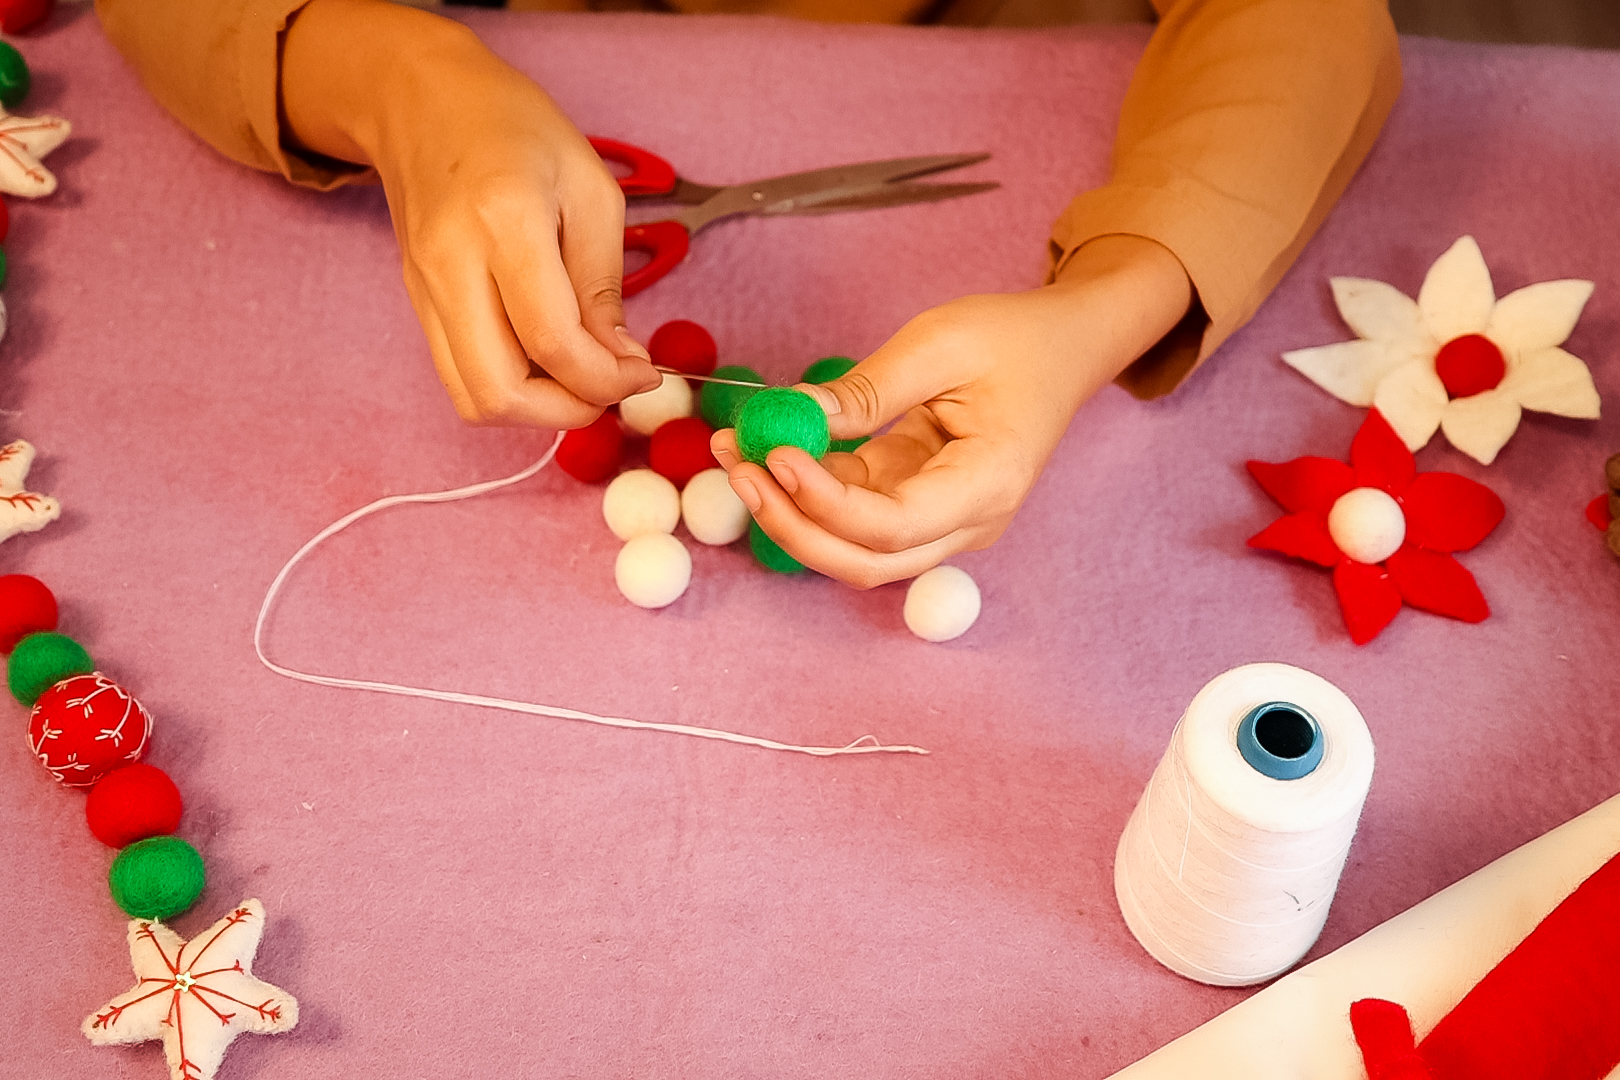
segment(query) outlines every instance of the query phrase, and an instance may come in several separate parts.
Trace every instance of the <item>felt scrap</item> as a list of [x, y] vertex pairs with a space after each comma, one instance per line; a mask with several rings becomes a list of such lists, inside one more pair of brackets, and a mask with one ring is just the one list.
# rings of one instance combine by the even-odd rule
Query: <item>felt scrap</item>
[[38, 531], [60, 516], [60, 506], [55, 498], [24, 490], [24, 483], [35, 456], [35, 448], [25, 441], [18, 440], [0, 448], [0, 542], [20, 533]]
[[0, 193], [35, 198], [49, 195], [56, 190], [57, 180], [40, 160], [63, 143], [71, 132], [71, 125], [66, 119], [50, 116], [32, 118], [6, 114], [0, 109]]

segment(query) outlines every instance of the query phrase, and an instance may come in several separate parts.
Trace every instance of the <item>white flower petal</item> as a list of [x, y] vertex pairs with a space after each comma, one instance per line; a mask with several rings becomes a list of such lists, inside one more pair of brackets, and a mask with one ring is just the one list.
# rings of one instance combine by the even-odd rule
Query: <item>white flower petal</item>
[[1447, 391], [1434, 371], [1432, 360], [1427, 358], [1407, 363], [1387, 375], [1377, 387], [1373, 403], [1410, 450], [1415, 451], [1426, 445], [1438, 426], [1448, 401]]
[[1453, 400], [1444, 409], [1441, 426], [1452, 445], [1485, 465], [1491, 464], [1501, 448], [1515, 432], [1521, 416], [1520, 406], [1513, 396], [1499, 388]]
[[1331, 278], [1331, 285], [1338, 310], [1351, 329], [1364, 340], [1386, 342], [1393, 341], [1417, 342], [1427, 337], [1417, 303], [1387, 283], [1371, 279], [1347, 277]]
[[1571, 333], [1594, 289], [1592, 281], [1569, 279], [1532, 284], [1503, 297], [1493, 311], [1485, 333], [1507, 353], [1521, 355], [1562, 344]]
[[1490, 319], [1495, 302], [1494, 290], [1488, 269], [1478, 246], [1471, 236], [1463, 236], [1430, 267], [1417, 300], [1426, 328], [1441, 345], [1457, 336], [1484, 331]]
[[1392, 368], [1409, 358], [1401, 353], [1391, 357], [1393, 349], [1375, 341], [1354, 340], [1318, 347], [1285, 352], [1282, 357], [1285, 362], [1332, 395], [1351, 404], [1362, 407], [1372, 404], [1376, 386]]
[[1578, 358], [1560, 348], [1552, 347], [1522, 356], [1498, 388], [1512, 397], [1524, 408], [1573, 418], [1596, 419], [1600, 414], [1600, 398], [1587, 365]]

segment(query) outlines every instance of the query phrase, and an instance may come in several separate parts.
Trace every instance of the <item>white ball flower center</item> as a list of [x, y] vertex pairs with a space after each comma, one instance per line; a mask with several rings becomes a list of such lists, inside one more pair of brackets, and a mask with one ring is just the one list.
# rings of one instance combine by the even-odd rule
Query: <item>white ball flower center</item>
[[1380, 563], [1399, 550], [1405, 538], [1406, 524], [1401, 506], [1391, 495], [1377, 488], [1361, 487], [1347, 492], [1335, 502], [1328, 515], [1328, 527], [1331, 537], [1340, 550], [1357, 562], [1369, 564]]

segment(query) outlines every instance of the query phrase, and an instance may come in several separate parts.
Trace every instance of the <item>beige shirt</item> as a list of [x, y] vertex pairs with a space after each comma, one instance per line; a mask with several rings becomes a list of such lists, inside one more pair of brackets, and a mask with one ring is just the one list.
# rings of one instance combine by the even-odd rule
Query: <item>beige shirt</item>
[[[1385, 0], [1153, 0], [1161, 18], [1134, 75], [1123, 106], [1109, 183], [1077, 196], [1055, 224], [1051, 239], [1054, 272], [1089, 239], [1124, 233], [1153, 239], [1178, 256], [1195, 289], [1195, 304], [1180, 326], [1118, 378], [1121, 385], [1140, 398], [1164, 395], [1251, 317], [1320, 224], [1369, 150], [1400, 89], [1400, 54]], [[279, 47], [287, 22], [309, 0], [96, 0], [103, 27], [160, 103], [221, 152], [252, 167], [279, 172], [294, 183], [325, 189], [375, 175], [285, 148], [278, 111]], [[911, 0], [683, 0], [683, 7], [903, 22], [923, 5]]]

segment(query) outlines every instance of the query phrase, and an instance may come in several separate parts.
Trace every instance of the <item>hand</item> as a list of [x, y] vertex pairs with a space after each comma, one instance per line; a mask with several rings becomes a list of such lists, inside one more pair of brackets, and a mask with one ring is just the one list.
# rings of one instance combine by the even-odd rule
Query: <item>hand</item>
[[799, 386], [823, 402], [833, 439], [863, 436], [894, 420], [894, 426], [849, 454], [828, 454], [819, 464], [802, 450], [783, 446], [767, 455], [767, 469], [740, 460], [733, 430], [717, 432], [712, 445], [736, 490], [764, 530], [804, 565], [862, 588], [914, 576], [958, 552], [986, 547], [1005, 531], [1081, 403], [1172, 329], [1191, 304], [1190, 284], [1179, 262], [1165, 247], [1135, 236], [1111, 236], [1092, 241], [1075, 254], [1056, 283], [1024, 293], [966, 297], [924, 312], [844, 377], [820, 387]]
[[328, 156], [374, 166], [383, 182], [402, 255], [405, 284], [428, 341], [437, 372], [458, 412], [468, 422], [574, 428], [590, 423], [612, 402], [659, 385], [646, 351], [625, 330], [621, 294], [624, 202], [619, 186], [589, 145], [540, 87], [490, 53], [468, 30], [448, 20], [379, 0], [314, 0], [299, 12], [284, 41], [281, 97], [290, 134], [304, 147]]

